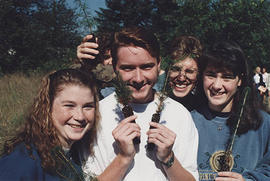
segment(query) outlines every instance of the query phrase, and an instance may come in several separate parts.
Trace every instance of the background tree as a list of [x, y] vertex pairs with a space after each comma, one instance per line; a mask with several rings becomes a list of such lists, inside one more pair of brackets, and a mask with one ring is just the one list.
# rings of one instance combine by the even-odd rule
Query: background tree
[[0, 30], [0, 38], [1, 42], [0, 47], [1, 52], [0, 57], [0, 68], [3, 73], [9, 73], [17, 71], [26, 71], [36, 69], [41, 69], [46, 70], [63, 66], [70, 61], [69, 59], [75, 56], [74, 48], [79, 44], [80, 40], [77, 30], [78, 26], [76, 21], [76, 17], [74, 11], [66, 7], [65, 0], [1, 0], [0, 17], [1, 21]]
[[78, 32], [82, 35], [80, 36], [84, 36], [95, 31], [96, 29], [96, 24], [95, 22], [93, 13], [90, 10], [86, 3], [87, 3], [88, 0], [74, 0], [76, 6], [75, 9], [76, 15], [78, 16], [77, 21], [77, 22], [80, 26], [79, 25]]
[[[0, 7], [0, 73], [9, 73], [17, 71], [27, 71], [35, 69], [42, 70], [47, 70], [64, 66], [70, 62], [70, 60], [76, 57], [76, 47], [80, 42], [82, 36], [89, 32], [90, 25], [96, 35], [117, 31], [124, 26], [142, 26], [152, 29], [156, 34], [161, 43], [161, 53], [164, 58], [167, 55], [171, 40], [178, 35], [192, 35], [198, 37], [206, 48], [215, 41], [221, 41], [225, 39], [231, 39], [237, 41], [244, 50], [251, 62], [251, 66], [260, 65], [265, 65], [270, 69], [269, 59], [270, 51], [270, 8], [270, 2], [266, 0], [135, 0], [106, 0], [106, 4], [107, 8], [102, 8], [98, 11], [96, 16], [93, 16], [86, 7], [84, 12], [73, 9], [66, 7], [66, 0], [1, 0]], [[77, 3], [85, 2], [81, 0], [74, 0]]]
[[138, 26], [151, 27], [152, 23], [152, 11], [154, 10], [154, 6], [153, 5], [154, 1], [152, 0], [135, 0], [137, 1], [131, 0], [106, 0], [106, 4], [107, 8], [100, 8], [100, 11], [96, 11], [97, 15], [95, 18], [96, 23], [97, 21], [97, 30], [99, 33], [106, 32], [113, 32], [117, 31], [123, 27], [132, 26]]
[[97, 23], [97, 32], [111, 31], [115, 31], [124, 26], [135, 25], [142, 25], [148, 28], [152, 28], [161, 42], [162, 53], [163, 57], [167, 55], [167, 50], [170, 45], [170, 41], [177, 35], [192, 35], [198, 37], [207, 49], [214, 41], [221, 41], [227, 39], [235, 40], [244, 50], [251, 63], [251, 67], [258, 65], [265, 65], [270, 69], [269, 59], [270, 51], [269, 47], [270, 39], [270, 5], [269, 1], [263, 0], [179, 0], [140, 0], [136, 1], [128, 0], [106, 0], [107, 8], [104, 8], [97, 12], [97, 16], [95, 19]]

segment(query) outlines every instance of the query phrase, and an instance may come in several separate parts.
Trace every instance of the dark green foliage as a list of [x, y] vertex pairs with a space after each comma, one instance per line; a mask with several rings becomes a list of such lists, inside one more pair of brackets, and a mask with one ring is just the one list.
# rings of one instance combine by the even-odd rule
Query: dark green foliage
[[227, 39], [236, 41], [243, 49], [249, 60], [250, 67], [257, 65], [265, 65], [270, 68], [269, 58], [270, 52], [270, 2], [265, 0], [177, 0], [139, 0], [135, 1], [131, 0], [106, 0], [107, 8], [98, 12], [98, 17], [95, 18], [97, 25], [97, 32], [111, 32], [119, 30], [121, 27], [133, 25], [144, 26], [151, 29], [155, 32], [161, 43], [161, 55], [164, 57], [168, 55], [168, 50], [174, 37], [182, 35], [192, 35], [200, 39], [206, 50], [214, 41], [221, 41]]
[[[116, 95], [117, 101], [123, 105], [122, 112], [125, 118], [129, 117], [133, 115], [134, 115], [132, 107], [128, 104], [130, 104], [132, 100], [131, 94], [132, 94], [131, 90], [127, 87], [127, 83], [123, 81], [123, 80], [120, 74], [117, 71], [116, 75], [116, 79], [115, 77], [114, 82], [113, 84], [115, 88]], [[133, 140], [134, 145], [135, 144], [139, 144], [140, 143], [140, 139], [139, 137], [135, 137]], [[135, 123], [136, 123], [134, 119], [132, 122]]]
[[46, 69], [59, 68], [59, 66], [64, 66], [69, 63], [75, 55], [74, 47], [79, 44], [80, 40], [78, 37], [76, 30], [77, 26], [76, 21], [76, 17], [73, 10], [66, 7], [65, 0], [2, 0], [0, 4], [0, 18], [1, 22], [0, 27], [0, 41], [1, 39], [0, 48], [1, 53], [0, 56], [0, 67], [4, 73], [8, 73], [18, 71], [25, 71], [37, 69]]
[[97, 27], [99, 31], [107, 32], [111, 32], [118, 31], [121, 27], [134, 26], [140, 25], [141, 26], [146, 26], [146, 27], [152, 24], [151, 19], [151, 13], [153, 8], [153, 0], [135, 0], [137, 1], [131, 0], [106, 0], [106, 3], [107, 9], [101, 8], [101, 10], [97, 12], [98, 16], [94, 19], [97, 21]]
[[[142, 26], [152, 29], [156, 34], [161, 43], [161, 53], [162, 57], [166, 57], [172, 40], [178, 35], [193, 35], [200, 39], [206, 49], [215, 41], [221, 41], [225, 39], [230, 39], [236, 41], [244, 50], [250, 63], [251, 68], [257, 65], [264, 65], [270, 70], [269, 56], [270, 52], [270, 2], [266, 0], [153, 0], [106, 0], [107, 9], [102, 7], [95, 18], [85, 8], [88, 20], [87, 21], [83, 12], [79, 10], [79, 14], [75, 14], [75, 10], [66, 7], [66, 0], [1, 0], [0, 7], [0, 73], [8, 73], [16, 71], [22, 71], [58, 68], [67, 66], [76, 55], [76, 46], [80, 43], [81, 39], [77, 31], [81, 31], [86, 24], [89, 31], [89, 23], [95, 31], [95, 35], [114, 32], [125, 26]], [[80, 0], [74, 0], [76, 3]]]
[[131, 90], [127, 87], [127, 83], [123, 81], [121, 76], [118, 72], [114, 80], [113, 86], [114, 84], [116, 94], [117, 98], [116, 96], [118, 102], [124, 105], [128, 105], [131, 101], [132, 99], [131, 94]]
[[240, 0], [229, 1], [219, 0], [220, 1], [208, 0], [203, 1], [196, 0], [192, 1], [181, 1], [182, 4], [174, 16], [175, 23], [177, 24], [175, 31], [179, 34], [188, 34], [197, 36], [202, 42], [206, 49], [215, 41], [221, 41], [227, 39], [236, 41], [241, 46], [245, 52], [249, 61], [250, 66], [253, 67], [256, 65], [264, 64], [268, 61], [269, 62], [268, 58], [270, 54], [269, 48], [270, 32], [270, 23], [269, 19], [270, 13], [270, 6], [269, 2], [261, 0], [250, 0], [246, 1]]

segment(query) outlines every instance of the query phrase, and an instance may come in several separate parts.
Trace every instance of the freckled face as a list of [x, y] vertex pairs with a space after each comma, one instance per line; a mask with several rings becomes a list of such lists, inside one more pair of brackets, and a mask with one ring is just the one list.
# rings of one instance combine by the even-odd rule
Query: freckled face
[[122, 77], [122, 79], [128, 83], [128, 86], [132, 92], [133, 102], [136, 103], [146, 103], [153, 100], [153, 92], [152, 88], [156, 82], [158, 77], [158, 73], [160, 65], [160, 62], [158, 63], [156, 58], [152, 57], [144, 48], [138, 47], [129, 46], [127, 47], [122, 47], [118, 49], [118, 58], [116, 66], [116, 71], [119, 71]]
[[173, 93], [176, 97], [180, 97], [180, 98], [184, 97], [190, 93], [195, 86], [197, 81], [198, 70], [198, 66], [195, 60], [189, 57], [185, 58], [185, 59], [178, 62], [173, 65], [169, 75], [170, 85], [172, 89]]
[[82, 139], [86, 132], [91, 129], [94, 123], [95, 115], [95, 107], [94, 98], [92, 93], [90, 89], [86, 87], [75, 85], [70, 85], [66, 86], [63, 86], [63, 90], [60, 91], [56, 96], [53, 102], [52, 109], [52, 115], [53, 123], [57, 130], [59, 138], [61, 142], [64, 147], [70, 147], [76, 141]]
[[231, 72], [217, 72], [214, 68], [208, 67], [203, 73], [203, 84], [204, 90], [208, 100], [208, 104], [211, 109], [215, 111], [222, 112], [230, 112], [232, 107], [233, 99], [234, 96], [238, 88], [241, 84], [241, 81], [238, 76], [234, 76]]

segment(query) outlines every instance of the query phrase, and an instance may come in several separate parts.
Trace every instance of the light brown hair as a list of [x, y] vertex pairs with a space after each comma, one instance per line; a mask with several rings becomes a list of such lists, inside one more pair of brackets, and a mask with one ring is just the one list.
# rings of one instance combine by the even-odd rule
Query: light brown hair
[[11, 153], [15, 146], [20, 143], [24, 143], [28, 150], [31, 157], [32, 157], [32, 147], [35, 147], [40, 157], [41, 161], [42, 167], [47, 170], [53, 170], [59, 165], [56, 165], [55, 159], [52, 154], [52, 150], [57, 147], [61, 148], [61, 144], [58, 136], [57, 131], [53, 124], [52, 117], [52, 105], [54, 100], [58, 93], [63, 90], [63, 86], [70, 85], [77, 85], [89, 88], [94, 96], [95, 108], [95, 121], [92, 128], [86, 133], [82, 139], [78, 141], [73, 144], [71, 149], [78, 149], [78, 146], [81, 146], [88, 150], [90, 154], [93, 154], [92, 148], [95, 140], [100, 118], [97, 93], [94, 79], [89, 75], [87, 75], [80, 71], [75, 69], [63, 69], [47, 75], [43, 78], [41, 86], [39, 92], [32, 105], [29, 112], [26, 117], [26, 120], [21, 132], [20, 132], [12, 139], [5, 142], [4, 149], [4, 154], [8, 154]]

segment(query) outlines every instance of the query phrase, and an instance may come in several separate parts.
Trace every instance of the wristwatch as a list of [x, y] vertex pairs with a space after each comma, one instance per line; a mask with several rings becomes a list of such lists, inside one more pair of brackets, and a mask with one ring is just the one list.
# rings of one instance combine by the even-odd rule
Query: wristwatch
[[173, 150], [171, 156], [167, 162], [160, 162], [167, 167], [168, 168], [169, 168], [173, 165], [174, 161], [174, 155]]

